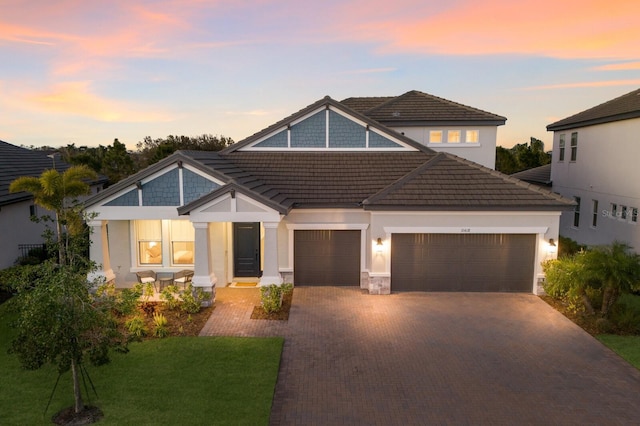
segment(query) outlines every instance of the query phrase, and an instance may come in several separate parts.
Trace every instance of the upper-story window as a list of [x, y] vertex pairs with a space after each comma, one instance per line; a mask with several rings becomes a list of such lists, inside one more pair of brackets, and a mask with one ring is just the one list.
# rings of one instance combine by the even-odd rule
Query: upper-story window
[[449, 130], [448, 133], [448, 140], [447, 138], [448, 143], [459, 143], [461, 140], [461, 131], [459, 130]]
[[577, 228], [579, 227], [580, 217], [580, 210], [581, 198], [576, 196], [574, 199], [576, 203], [576, 205], [574, 209], [574, 215], [573, 226]]
[[638, 208], [632, 207], [631, 208], [631, 222], [633, 223], [637, 223], [638, 221]]
[[577, 157], [578, 141], [578, 133], [574, 131], [571, 135], [571, 161], [576, 161]]
[[478, 143], [479, 139], [479, 131], [477, 130], [468, 130], [464, 133], [466, 133], [466, 140], [465, 138], [466, 143]]
[[559, 157], [558, 161], [564, 161], [565, 153], [565, 134], [560, 134], [559, 141]]
[[429, 133], [429, 142], [432, 143], [442, 143], [442, 131], [440, 130], [431, 130]]
[[615, 218], [617, 217], [618, 213], [618, 208], [617, 204], [613, 203], [611, 203], [610, 213], [610, 217]]
[[591, 226], [594, 228], [598, 227], [597, 226], [598, 212], [598, 200], [592, 200], [592, 222]]

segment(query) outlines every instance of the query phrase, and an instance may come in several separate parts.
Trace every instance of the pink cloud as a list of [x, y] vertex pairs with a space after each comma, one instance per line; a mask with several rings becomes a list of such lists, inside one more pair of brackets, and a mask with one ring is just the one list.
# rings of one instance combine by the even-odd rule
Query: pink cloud
[[607, 87], [620, 86], [640, 86], [640, 79], [629, 79], [627, 80], [594, 81], [590, 82], [564, 83], [548, 85], [536, 86], [524, 88], [521, 90], [543, 90], [556, 89], [579, 88]]
[[640, 62], [625, 62], [621, 63], [617, 63], [604, 65], [592, 68], [593, 70], [600, 71], [617, 71], [636, 70], [640, 70]]
[[[524, 0], [516, 1], [494, 0], [467, 0], [448, 3], [448, 7], [436, 6], [430, 2], [404, 2], [403, 6], [395, 2], [367, 2], [367, 8], [355, 7], [354, 2], [345, 7], [347, 12], [340, 26], [346, 29], [345, 20], [350, 20], [357, 30], [350, 34], [379, 43], [382, 53], [401, 52], [430, 53], [449, 55], [473, 55], [506, 54], [536, 55], [565, 58], [637, 58], [640, 41], [640, 26], [636, 24], [640, 11], [640, 3], [634, 0], [620, 0], [613, 3], [597, 0]], [[388, 18], [379, 11], [388, 9], [391, 4], [405, 12], [400, 17], [397, 10]]]

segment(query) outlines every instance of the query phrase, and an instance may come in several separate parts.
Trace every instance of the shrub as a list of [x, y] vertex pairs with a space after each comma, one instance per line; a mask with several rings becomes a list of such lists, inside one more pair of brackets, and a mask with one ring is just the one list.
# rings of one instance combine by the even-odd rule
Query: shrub
[[178, 308], [182, 302], [179, 297], [179, 288], [175, 285], [170, 285], [162, 290], [160, 297], [164, 302], [165, 306], [170, 310], [174, 310]]
[[137, 339], [141, 339], [142, 337], [146, 336], [148, 331], [143, 317], [139, 315], [137, 315], [126, 321], [125, 326], [131, 335], [135, 336]]
[[561, 258], [567, 256], [571, 256], [587, 249], [587, 245], [582, 245], [571, 239], [567, 237], [559, 236], [559, 244], [558, 257]]
[[260, 288], [261, 292], [261, 305], [263, 309], [266, 313], [274, 313], [279, 312], [282, 306], [282, 301], [284, 293], [282, 287], [275, 284], [270, 284], [272, 285], [262, 287]]
[[134, 313], [139, 303], [139, 299], [142, 294], [142, 285], [139, 283], [131, 289], [124, 289], [117, 295], [114, 308], [117, 314], [121, 316], [125, 316], [130, 315]]
[[153, 318], [155, 326], [154, 334], [156, 337], [163, 338], [169, 335], [169, 331], [167, 327], [168, 321], [166, 317], [161, 313], [157, 312], [153, 314]]
[[207, 300], [208, 294], [201, 289], [203, 288], [197, 287], [194, 288], [190, 283], [187, 288], [182, 292], [181, 297], [182, 299], [181, 310], [187, 313], [197, 313], [201, 310], [203, 301]]
[[633, 295], [623, 295], [612, 309], [611, 316], [611, 321], [618, 330], [623, 333], [640, 334], [640, 297]]

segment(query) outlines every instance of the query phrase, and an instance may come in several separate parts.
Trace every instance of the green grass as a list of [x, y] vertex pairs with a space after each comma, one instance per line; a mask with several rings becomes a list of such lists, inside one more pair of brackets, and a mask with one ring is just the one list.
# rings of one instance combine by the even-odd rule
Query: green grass
[[612, 335], [606, 334], [608, 335], [600, 335], [596, 338], [615, 352], [628, 362], [640, 370], [640, 336], [632, 336]]
[[[179, 337], [131, 344], [129, 354], [113, 354], [111, 364], [97, 368], [88, 366], [90, 376], [97, 389], [98, 399], [92, 393], [90, 404], [99, 406], [105, 414], [100, 425], [177, 425], [201, 424], [268, 425], [283, 343], [282, 338]], [[21, 370], [16, 356], [6, 353], [14, 332], [8, 326], [12, 316], [8, 308], [9, 302], [0, 306], [0, 421], [1, 425], [50, 424], [50, 417], [60, 409], [73, 405], [73, 396], [69, 372], [63, 374], [47, 414], [43, 413], [57, 377], [55, 369], [48, 365], [36, 371]]]

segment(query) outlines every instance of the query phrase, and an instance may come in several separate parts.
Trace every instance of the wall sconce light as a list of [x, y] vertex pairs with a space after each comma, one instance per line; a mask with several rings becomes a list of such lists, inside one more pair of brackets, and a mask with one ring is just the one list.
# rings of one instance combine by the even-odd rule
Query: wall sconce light
[[376, 246], [376, 251], [379, 253], [383, 251], [384, 245], [382, 241], [382, 238], [378, 237], [377, 239]]
[[548, 243], [548, 252], [553, 253], [555, 253], [557, 249], [557, 246], [553, 238], [551, 238]]

